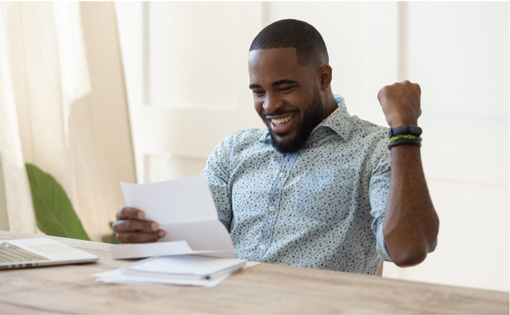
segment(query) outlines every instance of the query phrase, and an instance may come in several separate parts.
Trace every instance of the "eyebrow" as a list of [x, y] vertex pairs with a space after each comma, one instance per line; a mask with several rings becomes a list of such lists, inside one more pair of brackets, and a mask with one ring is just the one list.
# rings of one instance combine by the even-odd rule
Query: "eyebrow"
[[[271, 84], [272, 87], [278, 86], [284, 84], [297, 84], [297, 82], [292, 80], [284, 79], [282, 80], [276, 81]], [[257, 84], [250, 84], [249, 87], [249, 89], [257, 88], [261, 88], [261, 86]]]

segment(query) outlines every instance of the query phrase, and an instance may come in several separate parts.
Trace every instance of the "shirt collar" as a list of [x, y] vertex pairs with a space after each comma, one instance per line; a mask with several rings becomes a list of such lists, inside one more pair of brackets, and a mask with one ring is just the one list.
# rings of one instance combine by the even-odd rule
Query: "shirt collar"
[[329, 128], [332, 130], [344, 139], [347, 139], [350, 133], [350, 116], [345, 105], [344, 97], [335, 94], [334, 97], [338, 107], [336, 110], [327, 117], [312, 130], [312, 134], [316, 131], [321, 128]]
[[[334, 98], [338, 106], [338, 108], [312, 130], [311, 135], [320, 128], [329, 128], [332, 130], [344, 139], [347, 139], [350, 132], [350, 126], [349, 122], [350, 116], [346, 108], [344, 99], [341, 95], [334, 94]], [[270, 128], [266, 127], [262, 135], [259, 139], [260, 142], [266, 142], [270, 141], [270, 134], [269, 129]]]

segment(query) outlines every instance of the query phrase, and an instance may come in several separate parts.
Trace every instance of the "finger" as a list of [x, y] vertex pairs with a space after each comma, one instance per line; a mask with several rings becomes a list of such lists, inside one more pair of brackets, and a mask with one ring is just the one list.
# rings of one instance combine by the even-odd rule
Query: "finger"
[[118, 210], [116, 214], [116, 220], [135, 219], [142, 220], [145, 218], [145, 214], [143, 211], [136, 208], [130, 207], [123, 207]]
[[159, 226], [157, 222], [145, 220], [138, 220], [131, 219], [127, 220], [121, 220], [115, 221], [112, 225], [112, 229], [117, 232], [154, 232], [159, 230]]
[[416, 91], [418, 95], [421, 95], [421, 89], [420, 85], [415, 83], [414, 85], [413, 83], [413, 86]]
[[137, 232], [129, 233], [131, 232], [122, 233], [118, 233], [117, 236], [117, 240], [121, 243], [140, 243], [155, 242], [159, 240], [162, 236], [161, 235], [165, 236], [164, 235], [164, 231], [160, 230], [162, 231], [150, 232]]
[[383, 97], [385, 97], [387, 90], [389, 87], [390, 86], [386, 86], [382, 87], [379, 91], [377, 95], [378, 100], [381, 104]]

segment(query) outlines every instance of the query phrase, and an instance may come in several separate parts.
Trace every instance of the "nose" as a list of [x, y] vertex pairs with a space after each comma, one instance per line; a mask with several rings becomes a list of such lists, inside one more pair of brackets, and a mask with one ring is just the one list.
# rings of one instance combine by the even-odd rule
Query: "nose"
[[271, 97], [267, 97], [264, 101], [263, 106], [264, 110], [268, 112], [273, 112], [277, 110], [281, 105], [280, 105], [281, 103], [279, 99], [277, 98]]

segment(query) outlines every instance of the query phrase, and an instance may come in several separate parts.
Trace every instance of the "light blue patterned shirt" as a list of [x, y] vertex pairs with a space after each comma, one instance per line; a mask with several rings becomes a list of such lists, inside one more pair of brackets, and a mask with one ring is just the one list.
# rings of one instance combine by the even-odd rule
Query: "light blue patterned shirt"
[[226, 227], [230, 233], [237, 257], [257, 261], [313, 268], [371, 274], [377, 273], [380, 259], [391, 260], [385, 248], [382, 230], [390, 183], [390, 152], [388, 148], [388, 129], [349, 115], [342, 98], [335, 95], [339, 107], [315, 128], [302, 149], [295, 153], [282, 154], [272, 147], [268, 129], [250, 129], [237, 132], [224, 139], [207, 159], [207, 165], [203, 172], [208, 181], [218, 212], [219, 219]]

